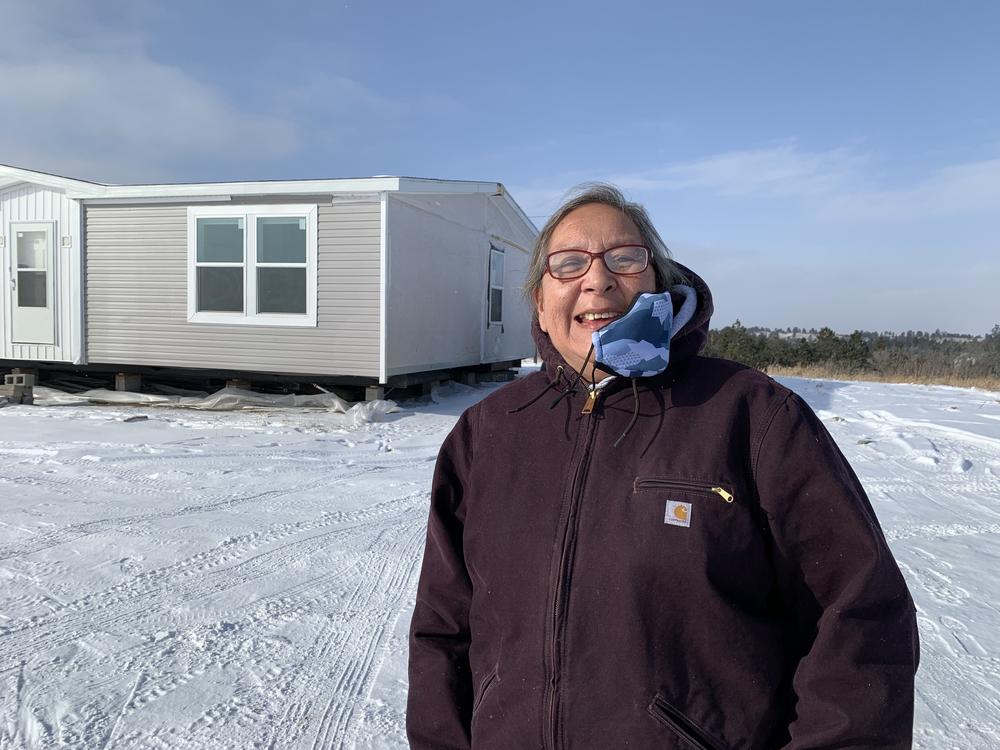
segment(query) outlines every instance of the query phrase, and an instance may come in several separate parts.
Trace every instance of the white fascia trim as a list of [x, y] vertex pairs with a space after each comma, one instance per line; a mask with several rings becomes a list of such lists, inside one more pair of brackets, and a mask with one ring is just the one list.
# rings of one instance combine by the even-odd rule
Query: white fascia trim
[[163, 197], [154, 197], [142, 199], [126, 198], [99, 198], [83, 199], [81, 202], [89, 206], [100, 206], [133, 205], [137, 203], [158, 204], [187, 204], [225, 202], [232, 200], [230, 195], [198, 196], [191, 196]]
[[107, 186], [103, 195], [93, 197], [121, 199], [140, 199], [178, 197], [183, 198], [194, 196], [208, 199], [216, 196], [233, 197], [255, 196], [263, 198], [276, 195], [310, 195], [393, 191], [398, 190], [399, 178], [363, 178], [359, 179], [271, 181], [252, 182], [161, 185]]
[[504, 192], [503, 184], [496, 182], [486, 182], [451, 180], [439, 180], [424, 178], [399, 178], [399, 184], [398, 191], [403, 193], [472, 194], [484, 193], [494, 195]]
[[95, 183], [4, 165], [0, 165], [0, 177], [8, 177], [14, 180], [66, 191], [67, 195], [71, 197], [84, 197], [101, 195], [107, 186]]
[[379, 197], [380, 203], [380, 252], [379, 317], [379, 383], [387, 383], [387, 293], [389, 281], [389, 245], [388, 222], [388, 192], [382, 192]]
[[436, 180], [424, 178], [400, 178], [398, 191], [402, 193], [473, 194], [480, 193], [495, 197], [503, 198], [504, 202], [532, 234], [537, 235], [538, 229], [530, 218], [516, 202], [502, 183], [496, 182], [484, 182], [449, 180]]
[[531, 219], [517, 203], [505, 188], [501, 194], [506, 204], [524, 224], [533, 236], [537, 236], [539, 232], [538, 228]]

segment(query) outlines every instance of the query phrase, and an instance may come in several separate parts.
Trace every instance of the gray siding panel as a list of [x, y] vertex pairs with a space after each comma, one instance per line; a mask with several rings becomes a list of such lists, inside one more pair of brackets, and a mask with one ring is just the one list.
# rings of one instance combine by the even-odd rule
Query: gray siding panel
[[88, 356], [90, 362], [270, 372], [378, 377], [379, 359], [379, 203], [318, 204], [317, 326], [313, 328], [196, 324], [187, 322], [187, 206], [90, 206], [86, 207]]

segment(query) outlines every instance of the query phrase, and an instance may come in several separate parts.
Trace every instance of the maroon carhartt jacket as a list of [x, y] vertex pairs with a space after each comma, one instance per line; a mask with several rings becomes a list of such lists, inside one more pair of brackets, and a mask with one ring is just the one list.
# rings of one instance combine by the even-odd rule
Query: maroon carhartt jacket
[[[658, 748], [910, 748], [914, 679], [919, 654], [913, 604], [862, 487], [826, 430], [802, 399], [761, 373], [728, 361], [695, 356], [704, 344], [712, 305], [707, 287], [692, 274], [699, 296], [699, 313], [672, 341], [670, 366], [663, 376], [638, 381], [637, 402], [627, 379], [614, 380], [585, 415], [586, 388], [580, 387], [549, 408], [568, 388], [570, 371], [537, 326], [535, 332], [545, 369], [502, 388], [464, 413], [441, 449], [433, 485], [427, 543], [411, 630], [407, 730], [412, 749], [472, 748], [476, 750]], [[637, 410], [639, 416], [617, 448], [612, 447]]]

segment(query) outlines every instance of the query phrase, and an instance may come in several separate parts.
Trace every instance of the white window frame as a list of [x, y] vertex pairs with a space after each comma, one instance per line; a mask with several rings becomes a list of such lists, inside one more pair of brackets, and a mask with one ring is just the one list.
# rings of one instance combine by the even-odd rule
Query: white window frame
[[[188, 322], [195, 323], [295, 327], [315, 327], [317, 322], [317, 264], [318, 250], [317, 205], [294, 205], [196, 206], [188, 206], [187, 221], [188, 275]], [[256, 313], [257, 305], [257, 219], [264, 217], [283, 217], [306, 219], [306, 313]], [[203, 218], [244, 218], [243, 240], [244, 298], [243, 312], [197, 311], [197, 220]], [[301, 264], [260, 263], [261, 268], [290, 267], [301, 267]], [[209, 265], [237, 266], [235, 262]]]
[[[503, 275], [505, 275], [506, 253], [502, 248], [497, 248], [491, 244], [490, 247], [488, 267], [487, 313], [487, 322], [489, 327], [503, 327], [503, 301], [504, 279], [499, 279], [499, 284], [493, 277], [493, 254], [496, 253], [501, 257], [501, 263], [503, 266]], [[493, 318], [492, 291], [499, 290], [501, 294], [501, 302], [500, 319], [495, 321]]]

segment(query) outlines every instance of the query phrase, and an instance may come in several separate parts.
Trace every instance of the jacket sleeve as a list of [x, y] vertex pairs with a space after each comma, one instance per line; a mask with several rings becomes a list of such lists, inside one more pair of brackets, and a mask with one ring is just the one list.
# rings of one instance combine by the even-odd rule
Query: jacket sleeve
[[797, 626], [799, 659], [791, 685], [797, 700], [787, 749], [911, 747], [915, 675], [919, 654], [914, 604], [859, 481], [821, 422], [798, 396], [790, 395], [772, 414], [759, 443], [754, 469], [759, 499], [773, 538], [775, 565], [782, 598]]
[[466, 483], [472, 459], [471, 431], [466, 411], [443, 444], [435, 468], [426, 543], [409, 638], [409, 684], [406, 721], [408, 739], [413, 750], [429, 749], [442, 750], [469, 748], [473, 690], [468, 656], [470, 643], [469, 613], [472, 585], [463, 557], [464, 501]]

